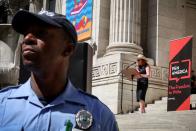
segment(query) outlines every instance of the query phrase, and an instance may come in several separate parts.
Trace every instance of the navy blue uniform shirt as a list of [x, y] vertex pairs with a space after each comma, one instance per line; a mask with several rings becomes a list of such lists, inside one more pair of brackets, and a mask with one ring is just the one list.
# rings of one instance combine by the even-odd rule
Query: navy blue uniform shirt
[[72, 85], [70, 81], [68, 82], [67, 86], [63, 92], [54, 100], [45, 106], [41, 103], [36, 95], [32, 89], [30, 83], [29, 79], [25, 84], [18, 86], [9, 87], [1, 90], [0, 93], [0, 131], [65, 131], [66, 127], [65, 123], [70, 120], [74, 127], [73, 131], [75, 130], [79, 131], [80, 130], [77, 126], [75, 118], [76, 114], [82, 109], [88, 111], [92, 114], [93, 119], [92, 126], [87, 131], [118, 131], [117, 123], [114, 116], [112, 112], [94, 96], [88, 94], [81, 91], [77, 89]]

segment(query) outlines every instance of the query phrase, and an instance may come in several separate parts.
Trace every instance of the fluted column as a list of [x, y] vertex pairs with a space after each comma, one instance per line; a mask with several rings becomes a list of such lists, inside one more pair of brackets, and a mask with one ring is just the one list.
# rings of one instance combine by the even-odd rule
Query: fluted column
[[36, 13], [40, 11], [43, 5], [43, 4], [41, 0], [30, 0], [29, 11], [31, 12], [35, 12]]
[[110, 15], [111, 13], [110, 20], [110, 30], [109, 45], [107, 49], [107, 54], [109, 54], [117, 52], [122, 52], [136, 54], [142, 53], [142, 48], [140, 47], [141, 29], [141, 0], [111, 0], [111, 5]]
[[62, 13], [62, 9], [64, 2], [63, 4], [63, 0], [57, 0], [55, 6], [55, 12], [58, 13], [62, 14], [63, 12]]

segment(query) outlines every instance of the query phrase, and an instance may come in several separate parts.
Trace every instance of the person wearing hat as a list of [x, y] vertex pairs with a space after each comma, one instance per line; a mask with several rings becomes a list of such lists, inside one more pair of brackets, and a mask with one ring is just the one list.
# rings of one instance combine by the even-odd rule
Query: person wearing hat
[[37, 14], [23, 10], [19, 10], [14, 17], [12, 21], [12, 26], [15, 31], [23, 35], [24, 39], [21, 44], [21, 50], [24, 66], [32, 73], [29, 79], [25, 84], [5, 88], [0, 91], [0, 131], [64, 131], [73, 130], [104, 131], [117, 131], [118, 129], [114, 114], [99, 100], [94, 96], [86, 93], [74, 87], [71, 82], [67, 77], [67, 73], [69, 68], [69, 61], [72, 54], [77, 43], [77, 34], [73, 25], [68, 21], [64, 15], [53, 13], [55, 12], [42, 11]]
[[145, 98], [148, 87], [148, 78], [150, 74], [150, 67], [148, 63], [147, 62], [147, 58], [143, 55], [139, 54], [141, 55], [138, 55], [137, 60], [137, 65], [136, 70], [140, 73], [140, 77], [137, 78], [137, 91], [136, 89], [137, 102], [139, 102], [140, 108], [141, 109], [141, 113], [145, 113]]

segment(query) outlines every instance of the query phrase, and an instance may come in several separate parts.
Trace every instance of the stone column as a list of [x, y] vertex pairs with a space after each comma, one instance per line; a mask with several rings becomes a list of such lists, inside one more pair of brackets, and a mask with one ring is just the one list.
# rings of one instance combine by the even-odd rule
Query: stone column
[[57, 0], [55, 6], [55, 12], [61, 14], [62, 14], [62, 10], [64, 1], [62, 0]]
[[40, 11], [42, 7], [42, 3], [43, 4], [41, 0], [30, 0], [29, 11], [31, 12], [35, 12], [36, 13]]
[[106, 55], [109, 54], [113, 54], [117, 52], [124, 53], [128, 53], [136, 55], [138, 54], [142, 54], [142, 48], [140, 47], [141, 27], [141, 0], [111, 0], [111, 4], [110, 6], [111, 8], [110, 13], [111, 11], [110, 22], [110, 30], [109, 45], [107, 48]]

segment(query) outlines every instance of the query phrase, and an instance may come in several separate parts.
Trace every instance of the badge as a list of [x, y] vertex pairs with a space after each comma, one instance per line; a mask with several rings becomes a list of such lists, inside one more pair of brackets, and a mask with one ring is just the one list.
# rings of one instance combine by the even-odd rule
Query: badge
[[76, 115], [76, 123], [79, 128], [82, 129], [86, 130], [87, 129], [91, 127], [92, 126], [93, 118], [91, 113], [87, 111], [82, 109], [82, 110], [79, 111]]

